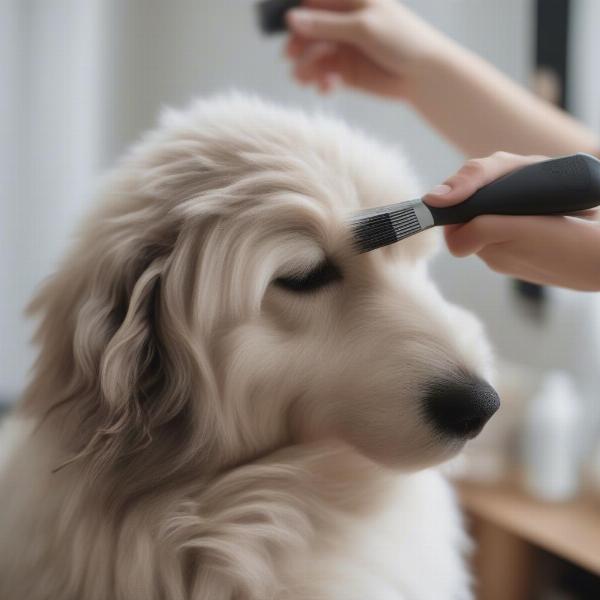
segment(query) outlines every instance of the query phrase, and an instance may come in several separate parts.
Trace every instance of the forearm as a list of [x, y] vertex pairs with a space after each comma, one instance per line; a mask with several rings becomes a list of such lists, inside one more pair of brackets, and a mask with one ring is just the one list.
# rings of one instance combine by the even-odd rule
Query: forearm
[[487, 62], [465, 49], [453, 45], [444, 56], [430, 60], [426, 67], [421, 69], [411, 89], [409, 100], [416, 110], [436, 129], [467, 156], [484, 156], [498, 150], [502, 150], [519, 154], [542, 154], [551, 156], [579, 152], [600, 153], [598, 138], [566, 113], [539, 99], [501, 73]]

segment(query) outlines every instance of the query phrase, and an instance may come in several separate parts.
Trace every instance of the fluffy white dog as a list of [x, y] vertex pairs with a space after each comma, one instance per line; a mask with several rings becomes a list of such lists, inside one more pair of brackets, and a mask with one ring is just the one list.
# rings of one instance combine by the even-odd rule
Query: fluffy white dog
[[467, 544], [451, 488], [434, 470], [417, 471], [448, 459], [479, 431], [497, 407], [497, 395], [480, 377], [486, 376], [488, 352], [479, 324], [468, 314], [442, 300], [428, 276], [423, 260], [433, 242], [428, 233], [372, 253], [355, 255], [345, 222], [350, 212], [365, 206], [396, 202], [416, 196], [415, 182], [401, 157], [334, 120], [281, 109], [254, 99], [236, 96], [197, 103], [187, 112], [167, 112], [160, 127], [134, 148], [105, 183], [99, 209], [89, 218], [74, 249], [31, 304], [41, 321], [36, 337], [41, 352], [22, 402], [4, 427], [0, 484], [0, 599], [5, 600], [444, 600], [470, 598], [469, 577], [462, 556]]

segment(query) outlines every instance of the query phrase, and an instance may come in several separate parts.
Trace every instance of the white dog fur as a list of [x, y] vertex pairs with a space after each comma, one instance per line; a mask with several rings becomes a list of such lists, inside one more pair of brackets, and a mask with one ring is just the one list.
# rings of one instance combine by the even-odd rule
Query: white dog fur
[[[463, 555], [468, 545], [451, 488], [431, 466], [456, 454], [463, 442], [440, 436], [423, 416], [419, 390], [433, 378], [459, 372], [487, 375], [489, 353], [479, 325], [468, 313], [443, 301], [427, 274], [425, 259], [436, 242], [428, 233], [369, 254], [354, 255], [345, 223], [349, 210], [415, 197], [418, 187], [403, 157], [328, 117], [303, 115], [239, 95], [199, 102], [184, 112], [166, 112], [158, 129], [145, 137], [104, 183], [98, 208], [83, 227], [78, 243], [32, 302], [31, 311], [41, 319], [36, 337], [41, 351], [24, 398], [4, 426], [0, 448], [0, 594], [1, 600], [456, 600], [472, 597]], [[308, 272], [328, 256], [344, 277], [311, 293], [296, 293], [273, 283], [277, 277]]]

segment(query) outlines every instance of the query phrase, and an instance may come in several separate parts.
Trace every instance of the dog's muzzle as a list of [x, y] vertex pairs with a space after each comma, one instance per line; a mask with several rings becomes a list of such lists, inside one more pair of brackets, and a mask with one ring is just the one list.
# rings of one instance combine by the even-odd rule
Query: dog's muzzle
[[500, 406], [500, 399], [493, 387], [483, 380], [477, 377], [457, 377], [433, 380], [425, 389], [424, 406], [426, 417], [440, 432], [454, 437], [467, 438], [472, 438], [479, 434], [487, 422]]

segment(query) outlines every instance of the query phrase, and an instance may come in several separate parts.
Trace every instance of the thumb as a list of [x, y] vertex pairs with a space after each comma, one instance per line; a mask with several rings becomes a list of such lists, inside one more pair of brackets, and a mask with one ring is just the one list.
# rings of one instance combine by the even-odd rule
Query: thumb
[[287, 13], [287, 22], [291, 30], [295, 33], [305, 38], [333, 41], [348, 42], [352, 42], [356, 37], [356, 32], [358, 20], [355, 12], [338, 12], [300, 8], [291, 10]]
[[428, 194], [424, 198], [425, 203], [435, 207], [445, 207], [464, 201], [484, 186], [509, 173], [516, 169], [542, 161], [548, 157], [538, 156], [522, 156], [504, 152], [497, 152], [488, 157], [469, 160], [457, 173], [435, 188]]
[[435, 207], [445, 207], [457, 204], [465, 200], [472, 193], [476, 190], [474, 188], [471, 193], [471, 188], [465, 189], [466, 185], [461, 185], [462, 182], [448, 180], [448, 182], [437, 186], [422, 198], [425, 204]]

